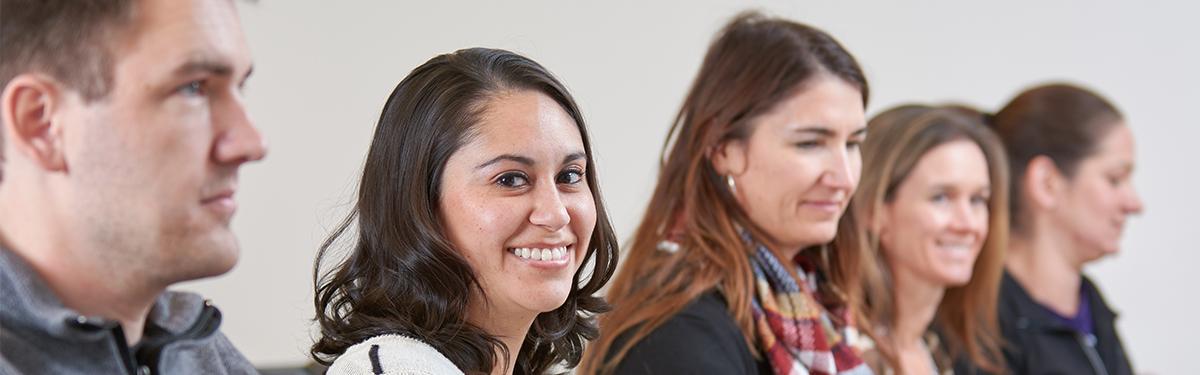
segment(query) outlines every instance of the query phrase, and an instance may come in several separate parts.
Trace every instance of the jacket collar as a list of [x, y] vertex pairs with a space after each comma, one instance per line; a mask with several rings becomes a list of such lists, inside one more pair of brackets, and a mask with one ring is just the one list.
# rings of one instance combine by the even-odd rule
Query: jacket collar
[[[0, 311], [0, 321], [6, 327], [18, 327], [69, 340], [83, 340], [88, 341], [107, 337], [109, 329], [120, 324], [114, 320], [103, 317], [86, 316], [65, 306], [58, 297], [27, 262], [14, 252], [0, 246], [0, 305], [5, 306]], [[165, 331], [176, 336], [197, 324], [204, 310], [213, 309], [207, 301], [193, 293], [166, 291], [157, 298], [147, 317], [148, 333], [152, 331]]]
[[[1006, 269], [1002, 275], [1001, 290], [1001, 298], [1008, 299], [1018, 315], [1017, 325], [1025, 325], [1046, 330], [1063, 331], [1072, 331], [1069, 327], [1056, 316], [1030, 296], [1026, 290]], [[1090, 306], [1096, 327], [1103, 327], [1112, 324], [1117, 315], [1107, 304], [1099, 293], [1095, 286], [1088, 277], [1082, 276], [1081, 285], [1084, 297], [1089, 299]]]

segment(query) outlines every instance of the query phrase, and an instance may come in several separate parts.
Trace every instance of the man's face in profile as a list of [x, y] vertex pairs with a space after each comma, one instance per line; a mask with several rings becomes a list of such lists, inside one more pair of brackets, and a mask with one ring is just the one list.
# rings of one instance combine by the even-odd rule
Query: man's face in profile
[[105, 97], [86, 104], [75, 95], [64, 105], [67, 127], [64, 137], [68, 184], [63, 204], [77, 213], [76, 224], [98, 248], [89, 251], [112, 262], [111, 266], [148, 272], [156, 281], [168, 283], [221, 274], [232, 268], [238, 257], [238, 244], [229, 226], [236, 207], [237, 171], [243, 163], [260, 159], [265, 155], [264, 141], [247, 114], [241, 89], [251, 69], [251, 59], [235, 7], [231, 0], [144, 0], [137, 3], [132, 24], [109, 36], [113, 73], [112, 91]]

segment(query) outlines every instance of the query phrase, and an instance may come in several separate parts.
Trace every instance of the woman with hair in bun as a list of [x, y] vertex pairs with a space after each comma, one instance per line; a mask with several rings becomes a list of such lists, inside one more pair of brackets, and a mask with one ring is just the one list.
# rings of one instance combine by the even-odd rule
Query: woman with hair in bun
[[1140, 213], [1144, 207], [1132, 183], [1135, 160], [1133, 134], [1121, 114], [1111, 103], [1091, 91], [1065, 83], [1034, 87], [1018, 95], [992, 118], [993, 128], [1005, 143], [1012, 171], [1012, 233], [998, 310], [1002, 330], [1008, 342], [1005, 352], [1010, 371], [1020, 374], [1086, 374], [1121, 375], [1133, 373], [1115, 325], [1115, 315], [1094, 283], [1081, 272], [1086, 264], [1117, 252], [1127, 217]]

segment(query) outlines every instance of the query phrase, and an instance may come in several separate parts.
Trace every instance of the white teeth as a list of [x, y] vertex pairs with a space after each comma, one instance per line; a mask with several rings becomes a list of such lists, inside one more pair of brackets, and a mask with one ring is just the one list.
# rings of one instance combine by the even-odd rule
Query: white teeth
[[946, 244], [941, 246], [943, 248], [950, 251], [961, 251], [965, 252], [970, 250], [970, 246], [969, 245], [959, 244]]
[[512, 248], [511, 252], [515, 255], [523, 259], [528, 259], [538, 261], [560, 261], [565, 260], [568, 254], [567, 247], [557, 247], [555, 248], [540, 249], [536, 248]]

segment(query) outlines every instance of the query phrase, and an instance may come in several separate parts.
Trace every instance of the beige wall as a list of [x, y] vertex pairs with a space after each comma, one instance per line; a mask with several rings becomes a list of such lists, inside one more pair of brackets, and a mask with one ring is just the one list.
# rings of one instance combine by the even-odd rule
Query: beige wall
[[[227, 276], [180, 286], [209, 295], [226, 313], [225, 333], [258, 365], [302, 362], [311, 340], [311, 266], [317, 246], [347, 208], [376, 118], [388, 92], [409, 70], [434, 55], [469, 46], [499, 47], [522, 52], [544, 64], [564, 80], [581, 104], [594, 136], [602, 185], [620, 236], [629, 236], [651, 189], [661, 140], [714, 31], [747, 1], [439, 1], [435, 2], [268, 0], [242, 6], [242, 17], [256, 60], [256, 72], [247, 89], [251, 110], [272, 146], [265, 162], [244, 168], [235, 228], [244, 247], [240, 265]], [[1182, 360], [1190, 351], [1186, 342], [1200, 336], [1193, 314], [1198, 306], [1189, 273], [1200, 261], [1200, 250], [1189, 236], [1200, 201], [1194, 144], [1200, 134], [1194, 115], [1187, 113], [1200, 102], [1200, 49], [1194, 39], [1200, 32], [1200, 5], [1183, 2], [1093, 2], [1020, 0], [988, 3], [948, 1], [844, 1], [760, 1], [758, 7], [824, 28], [842, 41], [863, 63], [873, 87], [870, 113], [904, 101], [955, 101], [995, 108], [1023, 86], [1049, 78], [1084, 82], [1111, 97], [1126, 111], [1139, 143], [1136, 181], [1147, 203], [1147, 213], [1129, 224], [1123, 254], [1089, 268], [1121, 315], [1120, 326], [1139, 372], [1166, 374], [1200, 373], [1200, 362]]]

